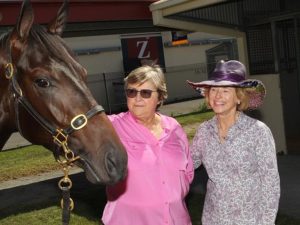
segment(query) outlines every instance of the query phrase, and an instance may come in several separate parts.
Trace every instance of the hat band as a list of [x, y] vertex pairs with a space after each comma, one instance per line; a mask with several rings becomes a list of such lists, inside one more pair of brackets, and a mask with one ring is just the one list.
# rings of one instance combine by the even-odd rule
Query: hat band
[[225, 73], [220, 71], [218, 72], [213, 72], [212, 76], [210, 80], [219, 81], [226, 81], [237, 82], [241, 82], [245, 80], [245, 78], [239, 74], [234, 72]]

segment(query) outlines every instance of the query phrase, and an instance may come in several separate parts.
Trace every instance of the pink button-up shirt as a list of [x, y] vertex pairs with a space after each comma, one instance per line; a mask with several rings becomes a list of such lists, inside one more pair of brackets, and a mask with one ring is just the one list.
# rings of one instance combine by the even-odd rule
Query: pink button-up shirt
[[182, 128], [174, 118], [168, 117], [160, 114], [163, 128], [163, 132], [159, 140], [145, 127], [137, 122], [133, 116], [128, 112], [115, 115], [109, 117], [127, 151], [128, 157], [128, 175], [125, 180], [116, 185], [107, 187], [107, 193], [108, 201], [104, 210], [102, 220], [105, 225], [192, 225], [185, 202], [185, 197], [189, 191], [189, 187], [194, 175], [194, 171], [189, 149], [187, 137]]

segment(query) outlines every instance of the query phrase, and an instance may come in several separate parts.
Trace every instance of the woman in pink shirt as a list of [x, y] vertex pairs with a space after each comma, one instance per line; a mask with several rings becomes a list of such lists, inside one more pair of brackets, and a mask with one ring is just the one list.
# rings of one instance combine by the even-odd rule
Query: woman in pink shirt
[[150, 66], [146, 65], [133, 70], [124, 80], [127, 99], [128, 112], [110, 116], [113, 125], [127, 150], [128, 158], [128, 174], [125, 180], [116, 185], [107, 187], [107, 197], [108, 201], [103, 213], [102, 220], [105, 225], [191, 225], [191, 221], [189, 215], [185, 202], [185, 198], [189, 190], [189, 187], [194, 175], [194, 171], [189, 149], [187, 137], [179, 123], [173, 118], [161, 114], [156, 111], [167, 97], [166, 85], [164, 75], [161, 69], [157, 66]]

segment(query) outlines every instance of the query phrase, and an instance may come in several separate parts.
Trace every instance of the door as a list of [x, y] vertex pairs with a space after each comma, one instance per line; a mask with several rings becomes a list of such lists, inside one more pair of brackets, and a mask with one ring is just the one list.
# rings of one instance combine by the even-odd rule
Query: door
[[294, 19], [290, 19], [288, 20], [280, 21], [276, 22], [276, 42], [278, 57], [278, 63], [280, 75], [281, 91], [283, 106], [287, 147], [289, 153], [300, 153], [300, 105], [299, 76], [299, 67], [298, 62], [300, 57], [299, 54], [299, 46], [296, 41], [299, 40], [297, 32], [297, 21]]

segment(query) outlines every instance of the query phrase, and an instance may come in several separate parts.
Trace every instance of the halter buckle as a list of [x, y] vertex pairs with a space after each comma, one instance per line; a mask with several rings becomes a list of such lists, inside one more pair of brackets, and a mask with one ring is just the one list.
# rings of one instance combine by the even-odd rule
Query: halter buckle
[[5, 70], [4, 74], [5, 72], [5, 76], [7, 79], [11, 79], [14, 73], [14, 69], [12, 63], [7, 63], [5, 66]]
[[87, 118], [84, 114], [80, 114], [76, 116], [71, 120], [71, 124], [70, 124], [71, 126], [74, 130], [78, 130], [82, 128], [86, 125], [88, 120]]

